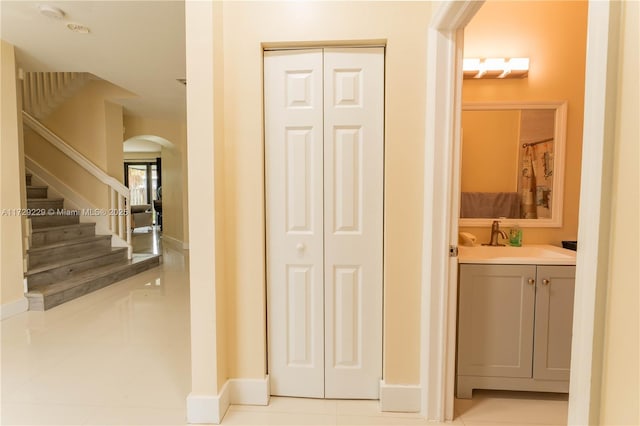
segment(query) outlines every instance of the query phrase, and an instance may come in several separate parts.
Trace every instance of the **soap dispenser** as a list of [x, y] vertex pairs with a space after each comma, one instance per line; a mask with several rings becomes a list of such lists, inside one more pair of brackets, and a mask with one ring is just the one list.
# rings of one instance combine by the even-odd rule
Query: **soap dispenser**
[[522, 230], [517, 223], [510, 229], [509, 234], [509, 245], [512, 246], [517, 247], [521, 247], [522, 245]]

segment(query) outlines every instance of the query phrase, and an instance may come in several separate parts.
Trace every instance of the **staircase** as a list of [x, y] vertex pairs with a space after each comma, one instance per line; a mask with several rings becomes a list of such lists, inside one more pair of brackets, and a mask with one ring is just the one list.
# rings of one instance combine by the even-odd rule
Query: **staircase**
[[128, 247], [112, 247], [110, 235], [95, 235], [95, 223], [80, 223], [80, 216], [77, 211], [58, 211], [63, 209], [64, 198], [47, 198], [48, 187], [32, 185], [32, 176], [28, 173], [26, 177], [27, 193], [27, 208], [31, 214], [31, 243], [28, 252], [28, 268], [26, 275], [28, 291], [26, 295], [29, 302], [29, 310], [43, 311], [159, 265], [161, 260], [160, 256], [147, 254], [141, 255], [135, 254], [128, 260]]

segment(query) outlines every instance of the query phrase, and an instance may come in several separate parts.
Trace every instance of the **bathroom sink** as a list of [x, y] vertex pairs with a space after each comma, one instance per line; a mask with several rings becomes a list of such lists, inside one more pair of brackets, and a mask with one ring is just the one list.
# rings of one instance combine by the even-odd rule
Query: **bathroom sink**
[[506, 264], [525, 264], [548, 265], [576, 265], [576, 252], [558, 247], [549, 245], [525, 245], [521, 247], [501, 246], [476, 246], [472, 247], [460, 246], [458, 258], [459, 263]]

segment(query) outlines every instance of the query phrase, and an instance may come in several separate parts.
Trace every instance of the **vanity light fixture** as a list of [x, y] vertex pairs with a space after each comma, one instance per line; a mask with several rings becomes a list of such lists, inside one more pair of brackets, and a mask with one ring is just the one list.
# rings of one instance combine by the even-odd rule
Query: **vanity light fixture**
[[528, 75], [529, 67], [529, 58], [465, 58], [463, 61], [463, 78], [466, 79], [496, 78], [500, 79], [509, 78], [523, 78]]

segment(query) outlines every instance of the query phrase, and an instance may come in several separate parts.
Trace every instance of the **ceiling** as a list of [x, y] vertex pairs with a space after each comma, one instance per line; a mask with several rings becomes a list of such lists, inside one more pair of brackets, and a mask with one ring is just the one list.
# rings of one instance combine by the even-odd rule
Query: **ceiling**
[[[117, 100], [125, 109], [125, 113], [150, 118], [185, 120], [186, 116], [186, 87], [175, 79], [185, 78], [185, 34], [184, 1], [11, 1], [1, 0], [0, 4], [1, 10], [1, 38], [15, 46], [18, 65], [26, 71], [88, 72], [138, 95], [134, 98]], [[40, 14], [39, 6], [44, 4], [60, 8], [65, 14], [63, 21]], [[74, 33], [65, 27], [69, 23], [78, 23], [90, 27], [90, 34]]]

